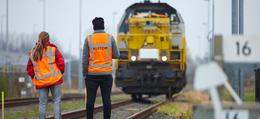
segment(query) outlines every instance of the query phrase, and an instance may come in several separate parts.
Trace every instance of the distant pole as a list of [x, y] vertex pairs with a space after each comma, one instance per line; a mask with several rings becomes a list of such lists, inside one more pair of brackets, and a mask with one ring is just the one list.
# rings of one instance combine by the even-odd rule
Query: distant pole
[[[207, 35], [207, 39], [209, 43], [211, 42], [210, 37], [210, 1], [208, 0], [204, 0], [208, 2], [208, 17], [207, 21], [208, 19], [207, 23], [208, 21], [207, 25], [208, 29], [207, 27], [208, 32]], [[211, 55], [211, 45], [209, 45], [209, 55], [207, 59], [209, 63], [211, 59], [211, 57], [210, 59]]]
[[71, 44], [72, 44], [70, 39], [69, 49], [69, 53], [68, 66], [68, 72], [67, 70], [68, 76], [68, 83], [70, 90], [71, 88]]
[[1, 40], [5, 39], [4, 38], [4, 30], [3, 32], [4, 26], [4, 19], [5, 15], [2, 15], [1, 18]]
[[[69, 54], [68, 67], [68, 83], [70, 90], [71, 88], [71, 54]], [[70, 49], [71, 49], [71, 48], [70, 47]], [[70, 51], [70, 50], [69, 49], [69, 51]]]
[[208, 60], [209, 62], [213, 60], [214, 60], [214, 47], [215, 37], [214, 39], [215, 31], [215, 1], [213, 0], [204, 0], [208, 2], [208, 33], [207, 38], [209, 42], [209, 60]]
[[9, 5], [8, 0], [6, 0], [6, 67], [7, 69], [8, 58], [7, 60], [9, 47], [8, 44], [9, 46], [9, 22], [8, 24], [9, 20], [9, 7], [8, 9]]
[[198, 51], [199, 49], [199, 56], [203, 55], [201, 53], [201, 42], [202, 44], [201, 40], [201, 36], [197, 36], [198, 42], [199, 46], [198, 44], [199, 48]]
[[[234, 35], [243, 35], [244, 33], [244, 0], [232, 0], [232, 33]], [[244, 70], [243, 68], [244, 66], [240, 64], [234, 64], [236, 68], [236, 69], [233, 70], [235, 71], [234, 78], [232, 80], [232, 85], [235, 90], [239, 95], [239, 96], [243, 101], [244, 97]]]
[[239, 34], [244, 34], [244, 0], [239, 0]]
[[45, 0], [40, 0], [44, 3], [41, 4], [43, 5], [42, 8], [42, 13], [43, 15], [42, 20], [43, 24], [42, 22], [43, 27], [43, 31], [45, 31], [46, 21], [46, 10], [45, 12], [46, 6], [45, 8], [46, 4], [45, 6], [46, 2]]
[[212, 36], [211, 43], [211, 60], [214, 60], [214, 52], [215, 38], [215, 0], [212, 0], [212, 34], [211, 38]]
[[35, 24], [33, 24], [33, 41], [37, 41], [38, 40], [36, 36], [36, 29], [37, 25]]
[[46, 0], [43, 0], [43, 31], [45, 31], [46, 25], [46, 13], [45, 8]]
[[79, 3], [79, 71], [78, 69], [79, 73], [78, 71], [79, 77], [78, 75], [79, 80], [78, 84], [79, 88], [78, 86], [79, 90], [79, 92], [82, 92], [82, 89], [83, 85], [82, 87], [83, 82], [82, 69], [82, 48], [80, 47], [82, 47], [81, 43], [82, 45], [81, 40], [81, 30], [82, 20], [81, 22], [82, 16], [82, 0], [80, 0]]
[[113, 20], [113, 27], [114, 37], [116, 34], [117, 30], [116, 26], [115, 21], [116, 18], [115, 18], [117, 14], [118, 13], [114, 11], [112, 14]]
[[[202, 45], [203, 43], [203, 41], [204, 39], [208, 40], [208, 30], [209, 32], [208, 27], [208, 22], [203, 22], [202, 24], [204, 27], [204, 31], [202, 37], [203, 35], [201, 43]], [[201, 55], [204, 57], [207, 56], [207, 53], [205, 53]], [[205, 49], [204, 45], [201, 46], [203, 50], [204, 47]], [[208, 62], [208, 59], [207, 60]]]
[[232, 8], [231, 6], [232, 10], [232, 33], [233, 35], [238, 34], [238, 25], [239, 27], [238, 22], [238, 15], [239, 17], [238, 13], [239, 15], [238, 10], [238, 0], [232, 0]]
[[[6, 39], [8, 43], [9, 39], [9, 22], [8, 24], [9, 20], [9, 5], [8, 0], [6, 0]], [[8, 48], [7, 46], [7, 50], [8, 52]], [[8, 44], [7, 45], [8, 47]]]
[[234, 35], [243, 34], [244, 32], [244, 0], [232, 0], [232, 34]]

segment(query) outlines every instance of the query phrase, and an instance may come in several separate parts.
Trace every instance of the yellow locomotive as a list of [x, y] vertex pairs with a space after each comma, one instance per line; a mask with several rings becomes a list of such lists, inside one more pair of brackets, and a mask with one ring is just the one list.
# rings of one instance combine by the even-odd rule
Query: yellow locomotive
[[148, 1], [141, 3], [136, 3], [127, 8], [119, 25], [117, 39], [117, 43], [120, 53], [120, 58], [117, 63], [117, 66], [115, 80], [116, 85], [122, 89], [126, 93], [131, 94], [133, 99], [136, 100], [141, 99], [143, 94], [153, 95], [164, 94], [169, 98], [174, 94], [182, 90], [186, 83], [185, 73], [186, 69], [186, 42], [184, 28], [184, 23], [182, 18], [176, 9], [165, 3], [152, 3]]

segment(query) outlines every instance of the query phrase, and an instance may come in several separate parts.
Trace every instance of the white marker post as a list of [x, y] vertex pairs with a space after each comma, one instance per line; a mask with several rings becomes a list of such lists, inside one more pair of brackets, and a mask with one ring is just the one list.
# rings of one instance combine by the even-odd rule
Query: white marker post
[[215, 113], [214, 114], [214, 118], [217, 119], [225, 119], [223, 115], [224, 111], [222, 108], [221, 102], [219, 98], [219, 93], [218, 95], [217, 87], [221, 85], [224, 85], [231, 94], [231, 95], [235, 100], [238, 104], [242, 104], [242, 102], [241, 100], [234, 91], [229, 84], [227, 78], [226, 74], [223, 71], [218, 65], [216, 62], [211, 62], [211, 63], [203, 65], [198, 67], [195, 74], [195, 82], [194, 86], [196, 90], [200, 90], [201, 91], [205, 90], [209, 90], [209, 91], [212, 101], [214, 108]]
[[224, 85], [225, 87], [229, 92], [237, 104], [242, 105], [243, 102], [242, 101], [239, 97], [235, 92], [231, 86], [228, 82], [225, 82]]
[[259, 56], [260, 49], [259, 45], [260, 43], [259, 36], [232, 36], [230, 37], [224, 37], [223, 44], [223, 57], [225, 62], [228, 63], [260, 63], [260, 54]]

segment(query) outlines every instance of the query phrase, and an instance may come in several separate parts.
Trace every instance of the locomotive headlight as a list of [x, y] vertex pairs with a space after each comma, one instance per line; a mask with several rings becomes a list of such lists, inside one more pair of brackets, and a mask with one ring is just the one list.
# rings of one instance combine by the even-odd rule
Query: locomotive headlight
[[167, 56], [163, 56], [161, 57], [162, 61], [166, 62], [168, 60]]
[[137, 57], [135, 56], [131, 56], [131, 60], [133, 61], [136, 61], [137, 59]]

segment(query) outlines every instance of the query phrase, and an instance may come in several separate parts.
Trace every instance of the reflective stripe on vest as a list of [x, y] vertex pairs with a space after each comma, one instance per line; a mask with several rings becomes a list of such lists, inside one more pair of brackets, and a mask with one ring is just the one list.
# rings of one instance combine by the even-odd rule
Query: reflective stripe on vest
[[49, 63], [51, 62], [53, 63], [55, 59], [56, 58], [52, 59], [53, 57], [54, 55], [55, 57], [55, 49], [51, 47], [48, 46], [47, 49], [48, 52], [44, 52], [43, 55], [47, 55], [48, 57], [50, 70], [51, 70], [49, 73], [39, 76], [39, 71], [38, 67], [39, 68], [37, 64], [37, 62], [32, 59], [30, 60], [33, 62], [35, 74], [36, 80], [42, 79], [52, 76], [59, 74], [60, 74], [62, 73], [58, 70], [55, 71], [54, 67], [52, 66], [54, 65]]
[[[112, 65], [111, 60], [110, 62], [110, 57], [111, 49], [110, 49], [112, 45], [111, 40], [112, 42], [111, 37], [113, 37], [107, 34], [108, 42], [107, 44], [93, 44], [92, 41], [92, 35], [89, 36], [89, 47], [90, 53], [89, 51], [90, 55], [89, 66], [94, 66], [92, 67], [100, 68], [111, 67]], [[93, 48], [95, 47], [107, 47], [107, 56], [106, 60], [107, 58], [107, 63], [105, 64], [94, 64], [93, 61], [93, 55], [94, 57], [93, 53], [94, 55]]]

